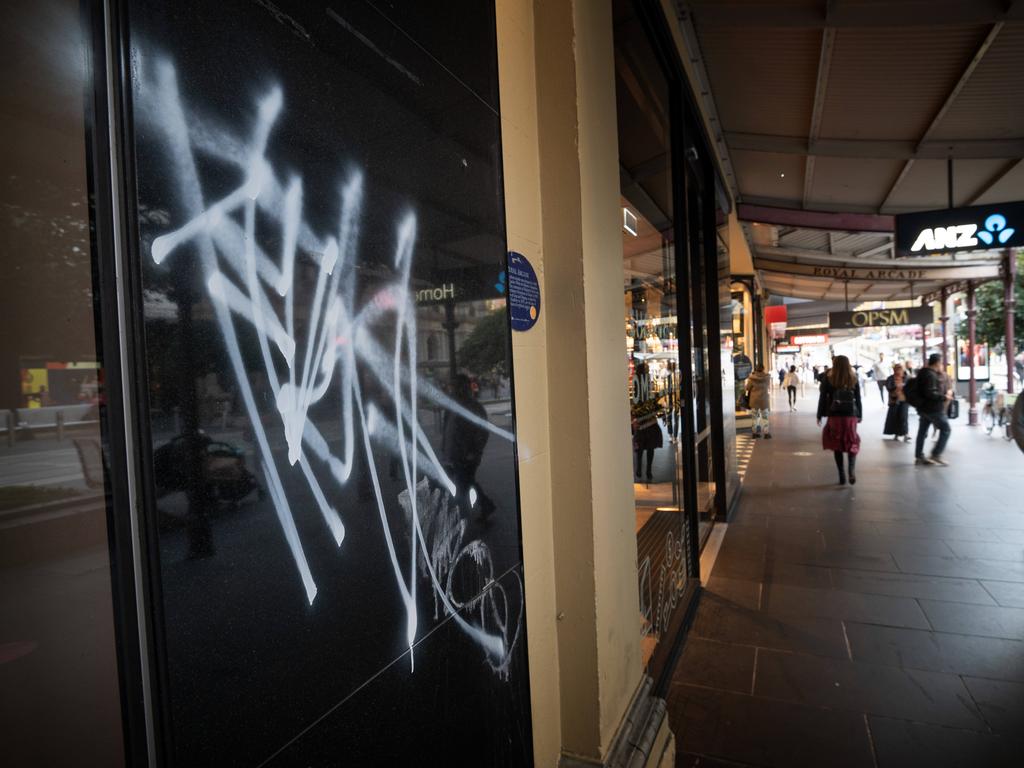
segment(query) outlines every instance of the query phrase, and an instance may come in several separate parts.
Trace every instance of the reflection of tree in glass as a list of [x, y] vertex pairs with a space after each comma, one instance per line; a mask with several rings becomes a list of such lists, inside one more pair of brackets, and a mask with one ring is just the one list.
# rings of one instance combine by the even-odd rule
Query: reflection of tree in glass
[[510, 356], [507, 350], [508, 338], [508, 317], [505, 307], [493, 311], [479, 320], [458, 351], [459, 366], [476, 374], [493, 373], [503, 376], [507, 375], [507, 362]]
[[78, 184], [62, 178], [61, 183], [11, 174], [0, 197], [0, 238], [4, 244], [4, 254], [0, 261], [0, 301], [8, 321], [7, 332], [0, 344], [0, 403], [5, 407], [21, 407], [19, 371], [22, 358], [44, 356], [51, 361], [73, 361], [94, 359], [95, 351], [92, 309], [92, 278], [86, 198]]

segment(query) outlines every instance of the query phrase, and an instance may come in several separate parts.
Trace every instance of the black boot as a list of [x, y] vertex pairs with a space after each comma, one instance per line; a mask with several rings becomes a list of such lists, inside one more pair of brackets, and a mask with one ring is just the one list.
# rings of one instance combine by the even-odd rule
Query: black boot
[[855, 469], [856, 459], [856, 455], [851, 453], [852, 454], [848, 454], [849, 476], [850, 485], [854, 485], [856, 482]]
[[842, 452], [835, 451], [834, 454], [835, 463], [836, 463], [839, 475], [839, 485], [846, 485], [846, 476], [843, 465], [843, 456]]

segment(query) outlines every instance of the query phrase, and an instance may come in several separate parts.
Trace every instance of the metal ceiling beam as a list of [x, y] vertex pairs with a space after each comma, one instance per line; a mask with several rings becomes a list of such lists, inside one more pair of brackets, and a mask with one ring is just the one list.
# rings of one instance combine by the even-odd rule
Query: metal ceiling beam
[[689, 0], [675, 0], [677, 24], [692, 68], [695, 73], [699, 90], [699, 98], [704, 107], [705, 128], [710, 139], [715, 145], [717, 163], [732, 194], [733, 201], [739, 198], [739, 188], [728, 145], [722, 134], [722, 125], [710, 83], [710, 79], [701, 49], [699, 38], [694, 27], [692, 11]]
[[855, 302], [859, 303], [863, 296], [874, 287], [874, 283], [864, 283], [864, 289], [854, 297], [851, 301], [851, 303]]
[[793, 226], [806, 228], [858, 232], [877, 232], [892, 233], [894, 229], [894, 220], [892, 216], [858, 213], [814, 211], [741, 203], [736, 206], [739, 220], [782, 226]]
[[667, 170], [669, 165], [669, 157], [668, 153], [661, 153], [639, 164], [626, 168], [633, 180], [638, 181], [643, 181]]
[[[800, 198], [793, 199], [778, 198], [748, 194], [743, 196], [743, 202], [751, 206], [760, 206], [775, 209], [803, 211]], [[877, 207], [873, 205], [840, 205], [824, 202], [816, 203], [818, 212], [831, 213], [841, 213], [864, 214], [877, 217]], [[815, 228], [824, 229], [829, 229], [828, 225]]]
[[734, 132], [726, 132], [724, 136], [733, 151], [741, 150], [781, 154], [825, 156], [858, 159], [945, 159], [951, 156], [960, 159], [1004, 159], [1024, 157], [1024, 138], [968, 140], [926, 140], [922, 142], [895, 140], [853, 139], [820, 139], [809, 141], [802, 137]]
[[632, 177], [628, 169], [620, 163], [620, 186], [622, 196], [635, 206], [640, 213], [649, 221], [652, 226], [660, 232], [664, 232], [671, 226], [671, 220], [653, 199], [644, 187]]
[[693, 11], [695, 25], [702, 28], [717, 26], [750, 27], [800, 27], [805, 28], [882, 27], [981, 24], [1024, 19], [1020, 7], [1006, 9], [1003, 0], [906, 0], [896, 3], [886, 3], [883, 10], [875, 3], [838, 4], [826, 17], [819, 5], [796, 5], [780, 2], [740, 2], [724, 0], [702, 0]]
[[[941, 122], [1004, 26], [1004, 22], [1000, 21], [993, 25], [983, 42], [970, 61], [956, 84], [948, 95], [928, 126], [922, 135], [915, 150], [915, 155], [921, 152], [922, 147], [928, 142], [929, 138]], [[896, 192], [909, 174], [915, 158], [911, 157], [906, 162], [903, 168], [893, 183], [879, 208], [880, 212], [885, 209]], [[954, 158], [960, 156], [951, 147], [946, 157]], [[1007, 155], [1009, 157], [1022, 157], [1024, 153]]]
[[[772, 259], [808, 259], [818, 262], [826, 262], [832, 264], [847, 264], [853, 260], [853, 254], [830, 254], [819, 250], [790, 247], [780, 247], [758, 246], [753, 252], [757, 257]], [[891, 266], [891, 261], [874, 264], [875, 267]]]
[[862, 251], [856, 252], [853, 254], [855, 258], [860, 258], [873, 255], [885, 251], [892, 251], [894, 244], [892, 239], [888, 242]]
[[[823, 32], [809, 135], [808, 144], [813, 145], [818, 141], [827, 88], [836, 33], [835, 28], [826, 28]], [[803, 208], [807, 208], [810, 201], [816, 160], [815, 155], [807, 154], [805, 161], [805, 171], [803, 189]], [[834, 4], [830, 2], [827, 8], [826, 16], [832, 13]]]
[[905, 163], [900, 172], [889, 188], [883, 200], [878, 209], [880, 213], [888, 206], [895, 193], [905, 180], [913, 166], [914, 160], [909, 158]]
[[966, 203], [969, 207], [974, 205], [995, 186], [1024, 162], [1024, 159], [1018, 159], [1009, 162], [987, 181], [982, 186]]
[[[985, 266], [1001, 263], [1003, 257], [997, 252], [994, 256], [959, 259], [952, 257], [908, 257], [896, 259], [878, 259], [860, 258], [857, 254], [851, 253], [832, 255], [818, 250], [788, 247], [757, 246], [753, 252], [755, 257], [777, 260], [782, 259], [802, 259], [831, 264], [838, 263], [858, 267], [888, 269], [906, 267], [950, 267]], [[891, 248], [891, 243], [884, 246]]]

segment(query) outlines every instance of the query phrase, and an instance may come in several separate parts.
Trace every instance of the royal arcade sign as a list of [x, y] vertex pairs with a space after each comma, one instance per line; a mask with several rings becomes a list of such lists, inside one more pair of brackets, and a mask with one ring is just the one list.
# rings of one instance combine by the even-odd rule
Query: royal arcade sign
[[944, 253], [1012, 248], [1024, 246], [1024, 201], [994, 205], [969, 207], [905, 214], [895, 216], [895, 249], [898, 256], [922, 256]]
[[908, 307], [892, 309], [883, 309], [837, 312], [829, 312], [829, 328], [836, 329], [900, 326], [905, 325], [926, 325], [932, 323], [934, 319], [933, 309], [929, 306], [922, 307]]
[[844, 264], [833, 265], [786, 262], [768, 259], [755, 258], [755, 268], [767, 272], [857, 282], [893, 282], [953, 280], [979, 280], [994, 279], [1001, 276], [999, 264], [970, 266], [940, 267], [922, 266], [918, 268], [865, 266], [861, 267]]

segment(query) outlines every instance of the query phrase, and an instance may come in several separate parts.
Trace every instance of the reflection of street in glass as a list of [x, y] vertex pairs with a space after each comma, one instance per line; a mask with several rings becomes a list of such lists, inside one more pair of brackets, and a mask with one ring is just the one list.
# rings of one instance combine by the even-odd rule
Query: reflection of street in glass
[[[243, 500], [255, 494], [261, 501], [265, 494], [254, 475], [248, 469], [243, 451], [228, 443], [214, 440], [204, 432], [198, 431], [176, 436], [155, 450], [153, 461], [157, 500], [175, 493], [183, 493], [188, 501], [184, 522], [189, 544], [188, 558], [210, 557], [215, 553], [211, 524], [211, 517], [224, 512], [236, 511]], [[161, 523], [165, 526], [179, 518], [167, 512], [166, 506], [161, 508]]]
[[[478, 508], [480, 516], [485, 519], [495, 510], [495, 504], [476, 482], [476, 474], [481, 462], [490, 435], [487, 430], [450, 411], [445, 411], [443, 418], [443, 434], [442, 451], [456, 487], [456, 502], [464, 515], [468, 515], [471, 509]], [[452, 386], [452, 395], [456, 402], [472, 414], [483, 420], [487, 420], [487, 412], [476, 399], [468, 376], [461, 374], [455, 377]]]

